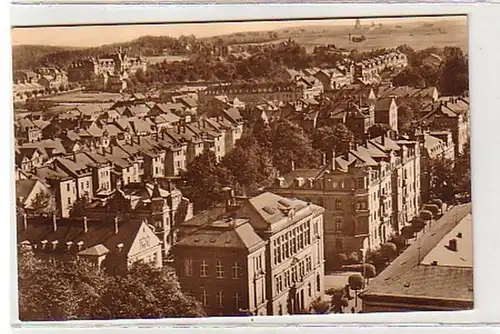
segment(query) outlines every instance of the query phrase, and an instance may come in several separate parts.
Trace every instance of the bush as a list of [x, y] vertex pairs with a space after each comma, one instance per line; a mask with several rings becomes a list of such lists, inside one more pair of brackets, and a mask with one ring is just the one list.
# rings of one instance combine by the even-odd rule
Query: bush
[[440, 199], [435, 198], [437, 199], [433, 199], [429, 202], [432, 204], [436, 204], [439, 208], [442, 208], [443, 204], [443, 201]]
[[402, 228], [401, 232], [404, 238], [408, 240], [409, 239], [411, 239], [415, 237], [415, 231], [413, 227], [411, 226], [406, 226]]
[[394, 244], [395, 244], [398, 250], [398, 252], [402, 251], [405, 248], [406, 244], [405, 239], [403, 235], [393, 235], [389, 241]]
[[373, 278], [376, 276], [377, 272], [376, 273], [376, 268], [374, 265], [367, 263], [363, 265], [361, 269], [362, 270], [361, 272], [364, 277], [364, 278], [368, 279]]
[[421, 231], [425, 226], [426, 225], [425, 220], [419, 217], [414, 217], [411, 222], [413, 230], [417, 232]]
[[332, 296], [333, 296], [338, 293], [343, 294], [345, 290], [344, 291], [344, 287], [333, 287], [326, 290], [325, 294]]
[[425, 220], [431, 220], [433, 217], [432, 212], [428, 210], [421, 210], [419, 214], [420, 218], [424, 219]]
[[359, 274], [352, 274], [354, 275], [350, 275], [348, 279], [349, 285], [351, 289], [356, 291], [360, 290], [364, 288], [364, 281], [363, 277]]
[[318, 314], [324, 314], [328, 312], [330, 308], [330, 303], [326, 301], [322, 301], [320, 298], [316, 298], [311, 304], [310, 307], [313, 313]]
[[439, 215], [441, 211], [441, 207], [436, 204], [425, 204], [423, 207], [424, 210], [429, 211], [434, 215], [432, 216], [437, 216]]
[[398, 254], [397, 248], [395, 244], [390, 242], [386, 243], [381, 246], [381, 253], [384, 258], [390, 261], [394, 259]]

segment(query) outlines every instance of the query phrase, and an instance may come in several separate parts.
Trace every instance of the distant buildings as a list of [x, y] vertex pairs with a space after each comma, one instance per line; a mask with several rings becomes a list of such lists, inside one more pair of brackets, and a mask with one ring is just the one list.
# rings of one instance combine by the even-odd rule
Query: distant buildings
[[122, 75], [125, 73], [130, 74], [134, 73], [138, 70], [147, 71], [147, 61], [140, 57], [135, 57], [127, 55], [124, 51], [120, 49], [115, 53], [98, 57], [79, 60], [71, 64], [68, 70], [68, 78], [69, 82], [77, 82], [92, 81], [97, 77], [101, 75], [106, 75], [110, 77]]
[[380, 274], [372, 280], [366, 289], [360, 294], [363, 313], [376, 312], [427, 311], [448, 311], [467, 310], [473, 308], [473, 281], [472, 226], [471, 203], [455, 206], [447, 212], [438, 220], [430, 224], [430, 229], [416, 240]]
[[181, 236], [175, 248], [177, 270], [182, 287], [201, 301], [209, 315], [236, 315], [240, 314], [273, 315], [294, 314], [308, 309], [312, 301], [322, 297], [324, 293], [323, 237], [323, 208], [301, 200], [284, 198], [267, 192], [245, 201], [240, 207], [219, 215], [208, 212], [181, 225]]
[[32, 97], [55, 93], [67, 90], [68, 88], [68, 77], [66, 72], [58, 68], [50, 67], [41, 67], [32, 71], [30, 70], [19, 70], [14, 73], [13, 77], [14, 81], [13, 90], [13, 97], [14, 101], [24, 101]]

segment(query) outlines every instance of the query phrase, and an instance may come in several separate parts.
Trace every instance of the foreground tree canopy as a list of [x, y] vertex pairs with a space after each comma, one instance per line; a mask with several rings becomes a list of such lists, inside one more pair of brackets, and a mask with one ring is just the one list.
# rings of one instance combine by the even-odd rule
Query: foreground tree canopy
[[79, 261], [75, 263], [55, 264], [40, 260], [34, 257], [30, 251], [21, 250], [19, 254], [18, 267], [19, 301], [19, 314], [22, 321], [90, 320], [150, 318], [183, 317], [204, 316], [203, 310], [198, 302], [194, 298], [183, 293], [173, 269], [169, 268], [156, 269], [146, 264], [135, 264], [125, 275], [110, 277], [95, 267], [83, 261]]

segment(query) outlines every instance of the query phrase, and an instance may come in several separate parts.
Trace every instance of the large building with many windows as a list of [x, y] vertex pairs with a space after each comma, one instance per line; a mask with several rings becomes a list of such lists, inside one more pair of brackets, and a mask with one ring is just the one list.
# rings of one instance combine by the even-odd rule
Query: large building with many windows
[[333, 152], [325, 160], [324, 167], [317, 169], [297, 169], [277, 179], [270, 191], [283, 196], [297, 197], [305, 201], [309, 201], [325, 208], [325, 237], [324, 242], [325, 258], [329, 265], [334, 263], [338, 253], [362, 252], [375, 249], [389, 240], [392, 235], [400, 232], [402, 227], [410, 221], [418, 212], [420, 205], [420, 166], [418, 142], [405, 139], [392, 140], [384, 135], [365, 142], [339, 154]]
[[212, 209], [212, 212], [204, 213], [184, 223], [179, 234], [179, 240], [174, 249], [175, 258], [179, 279], [184, 290], [192, 294], [201, 301], [208, 315], [277, 315], [298, 313], [309, 308], [311, 302], [324, 296], [323, 229], [323, 208], [297, 199], [289, 199], [267, 192], [249, 199], [232, 211]]

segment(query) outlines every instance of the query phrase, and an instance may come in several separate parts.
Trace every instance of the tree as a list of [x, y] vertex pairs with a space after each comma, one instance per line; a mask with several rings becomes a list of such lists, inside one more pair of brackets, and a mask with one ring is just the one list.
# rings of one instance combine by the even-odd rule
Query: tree
[[55, 210], [55, 205], [53, 197], [51, 193], [41, 190], [43, 191], [38, 192], [33, 199], [30, 204], [30, 210], [34, 215], [38, 216], [51, 213]]
[[420, 217], [416, 216], [411, 220], [411, 224], [413, 231], [419, 232], [420, 231], [424, 228], [426, 224], [425, 220]]
[[83, 196], [78, 199], [71, 205], [70, 214], [71, 217], [82, 217], [86, 215], [86, 211], [88, 207], [90, 202], [88, 193], [85, 193]]
[[319, 156], [316, 151], [312, 148], [311, 140], [307, 136], [302, 128], [295, 124], [283, 119], [279, 119], [272, 125], [272, 147], [273, 165], [282, 173], [286, 173], [292, 170], [292, 162], [296, 165], [297, 168], [311, 168], [319, 166]]
[[362, 276], [358, 274], [353, 274], [348, 277], [348, 282], [351, 289], [355, 291], [355, 306], [357, 306], [357, 301], [358, 291], [364, 288], [364, 280]]
[[381, 247], [381, 253], [384, 258], [388, 261], [392, 261], [393, 259], [397, 257], [398, 253], [397, 248], [395, 244], [390, 242], [386, 242], [388, 243], [384, 243]]
[[187, 169], [183, 176], [184, 181], [183, 190], [186, 195], [193, 203], [196, 211], [205, 210], [220, 202], [224, 199], [224, 195], [222, 188], [226, 186], [231, 186], [233, 182], [229, 171], [218, 162], [214, 152], [205, 149], [201, 154], [196, 157], [188, 164]]
[[457, 192], [457, 183], [456, 178], [454, 172], [453, 162], [447, 159], [439, 158], [430, 161], [428, 170], [429, 174], [430, 186], [430, 193], [431, 197], [435, 198], [439, 198], [448, 203], [455, 201], [455, 195]]
[[407, 104], [403, 104], [398, 107], [398, 118], [397, 116], [398, 123], [398, 130], [402, 133], [409, 133], [411, 129], [411, 126], [413, 119], [414, 121], [415, 115], [413, 108]]
[[364, 263], [366, 264], [363, 264], [361, 273], [366, 280], [367, 284], [369, 283], [369, 279], [375, 277], [377, 273], [374, 265], [369, 263]]
[[431, 211], [425, 210], [421, 210], [419, 213], [419, 218], [420, 218], [425, 221], [428, 221], [433, 219], [433, 216]]
[[392, 82], [394, 86], [402, 86], [421, 87], [425, 87], [425, 82], [419, 71], [411, 67], [408, 67], [403, 70], [393, 77], [393, 81]]
[[455, 161], [454, 167], [454, 171], [456, 186], [456, 191], [457, 197], [466, 202], [470, 201], [471, 195], [471, 177], [470, 142], [470, 138], [465, 144], [462, 152], [458, 156]]
[[22, 321], [61, 320], [91, 320], [93, 316], [93, 310], [99, 305], [101, 294], [108, 279], [103, 272], [84, 261], [79, 260], [74, 263], [60, 263], [56, 264], [36, 259], [31, 250], [20, 249], [18, 256], [18, 280], [19, 302], [19, 316]]
[[405, 239], [407, 240], [411, 239], [415, 237], [415, 231], [413, 227], [411, 226], [406, 226], [402, 228], [401, 232]]
[[140, 263], [135, 263], [124, 275], [113, 277], [110, 281], [102, 295], [101, 304], [95, 315], [95, 319], [123, 319], [146, 318], [187, 317], [195, 317], [204, 315], [202, 308], [197, 300], [183, 293], [174, 270], [169, 267], [159, 268], [155, 268], [148, 264]]
[[456, 50], [456, 48], [447, 51], [448, 55], [443, 66], [442, 73], [439, 82], [440, 91], [442, 95], [462, 95], [467, 90], [469, 85], [468, 72], [468, 64], [460, 49]]
[[244, 194], [246, 194], [248, 190], [252, 190], [260, 182], [266, 179], [270, 175], [266, 175], [266, 171], [262, 169], [261, 158], [260, 153], [265, 154], [264, 150], [259, 150], [258, 144], [254, 144], [247, 146], [236, 145], [236, 147], [224, 156], [221, 163], [231, 174], [242, 189]]
[[346, 297], [346, 292], [344, 288], [330, 288], [326, 293], [327, 295], [331, 295], [331, 303], [333, 310], [334, 313], [343, 313], [343, 308], [348, 306], [348, 300]]
[[375, 138], [381, 136], [386, 136], [389, 130], [390, 132], [392, 129], [390, 126], [390, 125], [382, 123], [376, 123], [368, 129], [368, 133], [370, 138]]
[[350, 144], [354, 137], [350, 130], [343, 124], [337, 124], [332, 127], [328, 126], [323, 126], [315, 130], [312, 136], [312, 147], [315, 149], [327, 154], [331, 153], [332, 149], [338, 152], [342, 152], [348, 149]]
[[328, 312], [330, 308], [330, 303], [326, 301], [321, 300], [321, 298], [317, 298], [312, 302], [310, 306], [313, 313], [314, 312], [316, 314], [324, 314]]
[[434, 204], [424, 204], [422, 208], [423, 210], [427, 210], [431, 212], [433, 216], [437, 216], [440, 215], [441, 211], [440, 207], [438, 205]]

